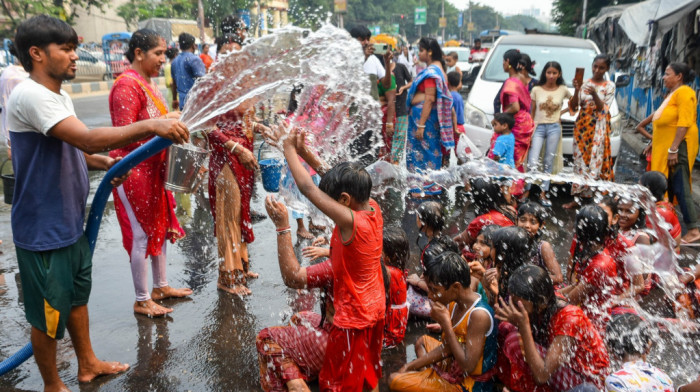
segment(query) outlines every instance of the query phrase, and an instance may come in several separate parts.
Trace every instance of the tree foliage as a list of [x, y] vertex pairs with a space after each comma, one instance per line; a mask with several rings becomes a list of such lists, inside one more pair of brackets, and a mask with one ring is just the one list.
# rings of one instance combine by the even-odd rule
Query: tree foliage
[[[559, 32], [564, 35], [574, 36], [577, 26], [581, 24], [583, 11], [583, 2], [579, 0], [553, 0], [552, 20], [559, 26]], [[601, 8], [615, 4], [637, 3], [641, 0], [618, 0], [614, 2], [609, 0], [588, 0], [586, 12], [586, 19], [587, 21], [598, 14]]]
[[5, 16], [7, 16], [10, 23], [9, 29], [3, 32], [3, 36], [12, 36], [18, 25], [23, 21], [34, 15], [41, 14], [47, 14], [61, 19], [72, 25], [77, 17], [76, 12], [79, 8], [86, 10], [89, 13], [96, 9], [104, 12], [104, 6], [109, 4], [110, 0], [0, 0], [0, 6]]
[[117, 7], [117, 14], [124, 19], [128, 29], [136, 29], [139, 21], [155, 17], [162, 18], [175, 18], [190, 19], [197, 14], [197, 0], [132, 0]]

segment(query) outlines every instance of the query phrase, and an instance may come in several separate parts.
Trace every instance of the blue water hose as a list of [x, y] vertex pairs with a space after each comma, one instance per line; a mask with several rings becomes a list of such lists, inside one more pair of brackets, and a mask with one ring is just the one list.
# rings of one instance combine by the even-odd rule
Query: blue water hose
[[[170, 146], [173, 143], [169, 140], [158, 137], [154, 138], [129, 154], [116, 164], [106, 173], [95, 194], [89, 213], [85, 230], [85, 235], [88, 240], [91, 253], [94, 253], [97, 238], [104, 210], [112, 190], [111, 181], [116, 177], [118, 177], [126, 173], [135, 166]], [[15, 354], [0, 363], [0, 376], [4, 375], [17, 367], [28, 359], [33, 355], [33, 350], [30, 342]]]

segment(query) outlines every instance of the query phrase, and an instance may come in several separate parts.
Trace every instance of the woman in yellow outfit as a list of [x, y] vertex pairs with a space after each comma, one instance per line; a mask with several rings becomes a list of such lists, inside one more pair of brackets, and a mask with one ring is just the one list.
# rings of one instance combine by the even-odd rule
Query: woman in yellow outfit
[[666, 87], [670, 92], [659, 108], [655, 112], [652, 119], [653, 129], [651, 160], [651, 170], [664, 173], [669, 181], [668, 193], [670, 201], [676, 200], [680, 206], [683, 217], [688, 230], [681, 241], [685, 243], [700, 241], [700, 225], [697, 220], [697, 212], [692, 198], [691, 181], [691, 175], [698, 149], [697, 102], [695, 91], [687, 85], [695, 76], [693, 71], [684, 63], [672, 63], [666, 68], [663, 80]]

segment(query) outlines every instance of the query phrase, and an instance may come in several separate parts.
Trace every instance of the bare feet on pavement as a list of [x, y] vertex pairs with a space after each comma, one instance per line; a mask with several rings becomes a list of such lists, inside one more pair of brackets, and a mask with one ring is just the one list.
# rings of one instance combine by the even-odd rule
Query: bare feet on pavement
[[297, 229], [297, 236], [304, 239], [313, 239], [316, 237], [304, 227], [302, 226]]
[[123, 364], [118, 362], [111, 362], [101, 361], [96, 359], [93, 363], [83, 366], [79, 366], [78, 375], [78, 381], [82, 383], [89, 382], [100, 376], [118, 374], [127, 371], [131, 367], [127, 364]]
[[251, 271], [247, 271], [246, 274], [246, 278], [251, 279], [255, 279], [259, 278], [259, 274]]
[[252, 293], [250, 289], [243, 285], [235, 285], [231, 286], [223, 285], [219, 283], [217, 286], [218, 289], [230, 294], [245, 296], [249, 295]]
[[145, 315], [149, 317], [161, 317], [173, 311], [173, 309], [164, 307], [154, 302], [152, 298], [146, 301], [136, 301], [134, 305], [134, 313]]
[[179, 298], [186, 297], [192, 294], [194, 292], [188, 288], [184, 288], [176, 289], [169, 286], [158, 288], [154, 288], [151, 294], [152, 299], [156, 300], [160, 300], [168, 298]]

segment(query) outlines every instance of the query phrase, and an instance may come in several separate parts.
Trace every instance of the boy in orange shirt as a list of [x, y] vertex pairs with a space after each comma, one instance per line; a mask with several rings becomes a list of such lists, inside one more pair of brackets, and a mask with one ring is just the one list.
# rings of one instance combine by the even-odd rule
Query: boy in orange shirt
[[[376, 388], [381, 374], [380, 357], [383, 337], [384, 317], [386, 307], [381, 266], [383, 219], [378, 203], [370, 198], [372, 183], [370, 176], [359, 163], [342, 162], [324, 174], [317, 188], [308, 172], [302, 165], [297, 156], [309, 161], [314, 158], [304, 142], [306, 132], [293, 129], [283, 143], [284, 154], [300, 192], [319, 209], [336, 223], [330, 242], [330, 257], [333, 273], [333, 305], [336, 310], [328, 341], [324, 363], [319, 376], [320, 389], [324, 391], [357, 391]], [[278, 232], [287, 230], [281, 227]]]

